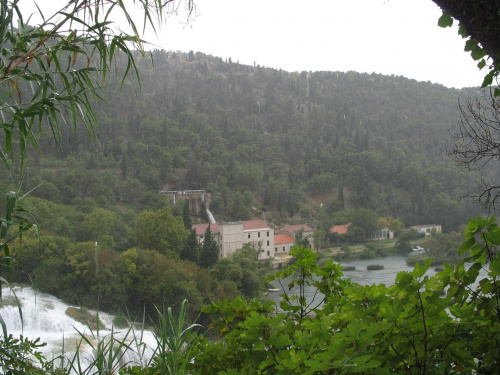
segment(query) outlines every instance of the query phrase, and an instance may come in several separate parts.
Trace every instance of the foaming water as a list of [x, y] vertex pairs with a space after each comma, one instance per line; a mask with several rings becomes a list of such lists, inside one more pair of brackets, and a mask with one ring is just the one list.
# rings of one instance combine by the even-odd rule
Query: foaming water
[[[132, 350], [127, 350], [122, 357], [121, 364], [147, 366], [156, 344], [153, 334], [146, 330], [135, 331], [126, 329], [113, 329], [113, 316], [99, 311], [99, 318], [104, 327], [98, 331], [90, 331], [89, 327], [75, 320], [66, 314], [68, 307], [79, 307], [68, 305], [51, 295], [37, 292], [30, 287], [17, 285], [11, 289], [6, 287], [2, 287], [2, 302], [0, 306], [0, 315], [6, 323], [7, 332], [17, 339], [21, 335], [30, 339], [38, 338], [47, 345], [40, 350], [48, 360], [64, 354], [67, 358], [73, 357], [77, 348], [84, 362], [90, 363], [95, 354], [93, 348], [82, 339], [82, 333], [95, 346], [99, 340], [107, 340], [113, 335], [114, 339], [123, 340], [129, 345]], [[96, 311], [88, 310], [95, 315]]]

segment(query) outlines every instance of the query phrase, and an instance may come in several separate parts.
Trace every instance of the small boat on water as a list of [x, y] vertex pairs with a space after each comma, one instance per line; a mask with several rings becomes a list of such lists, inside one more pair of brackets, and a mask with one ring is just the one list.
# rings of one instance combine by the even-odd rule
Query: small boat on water
[[268, 290], [268, 292], [277, 292], [281, 290], [278, 288], [270, 288], [266, 290]]

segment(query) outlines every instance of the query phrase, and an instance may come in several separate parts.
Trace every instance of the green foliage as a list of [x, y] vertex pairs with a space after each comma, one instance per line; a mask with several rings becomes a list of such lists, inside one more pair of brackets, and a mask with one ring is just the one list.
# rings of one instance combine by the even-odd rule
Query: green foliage
[[195, 334], [202, 326], [198, 324], [192, 324], [186, 327], [188, 301], [183, 300], [176, 320], [173, 314], [171, 307], [167, 308], [167, 314], [162, 314], [158, 309], [158, 321], [155, 325], [155, 332], [156, 348], [153, 355], [151, 367], [155, 373], [171, 375], [181, 375], [189, 373], [187, 369], [195, 354], [195, 347], [198, 341], [198, 336]]
[[439, 19], [438, 22], [438, 26], [443, 27], [449, 27], [453, 25], [453, 19], [449, 13], [445, 12], [443, 12], [443, 13]]
[[191, 229], [183, 249], [180, 255], [180, 259], [190, 261], [197, 264], [198, 260], [200, 251], [200, 247], [197, 236], [195, 230]]
[[175, 257], [178, 257], [182, 250], [189, 235], [189, 231], [184, 226], [182, 217], [173, 217], [169, 206], [157, 211], [147, 211], [143, 212], [137, 217], [134, 230], [135, 236], [135, 241], [136, 245], [144, 249], [154, 250], [160, 253]]
[[419, 235], [417, 231], [415, 229], [411, 229], [409, 230], [403, 231], [399, 236], [395, 246], [396, 251], [401, 254], [405, 254], [409, 253], [412, 249], [412, 245], [411, 245], [410, 241], [418, 239]]
[[[30, 211], [25, 210], [19, 203], [19, 199], [16, 192], [11, 191], [5, 195], [6, 200], [5, 201], [4, 216], [0, 218], [0, 249], [2, 257], [0, 260], [0, 270], [3, 272], [5, 268], [6, 278], [9, 283], [12, 281], [12, 270], [14, 266], [14, 261], [11, 255], [11, 246], [15, 240], [19, 239], [19, 245], [22, 241], [22, 234], [32, 228], [34, 228], [37, 235], [38, 235], [38, 227], [25, 217], [27, 215], [33, 217]], [[4, 279], [0, 279], [0, 288]], [[0, 298], [1, 296], [1, 287], [0, 289]], [[1, 272], [0, 277], [2, 277]]]
[[205, 268], [210, 268], [218, 262], [219, 256], [219, 247], [217, 243], [211, 233], [210, 225], [208, 225], [207, 229], [206, 229], [199, 259], [199, 263], [200, 267]]
[[303, 248], [311, 247], [310, 244], [309, 240], [309, 236], [305, 237], [304, 236], [304, 231], [305, 230], [301, 229], [295, 233], [294, 240], [294, 245], [299, 246]]
[[[498, 43], [499, 24], [498, 3], [494, 1], [482, 0], [474, 4], [464, 1], [449, 2], [438, 0], [434, 0], [442, 9], [443, 12], [437, 23], [441, 27], [450, 27], [453, 23], [453, 18], [459, 19], [459, 25], [458, 34], [465, 39], [465, 51], [469, 52], [472, 58], [478, 62], [478, 68], [482, 69], [488, 64], [489, 71], [485, 77], [481, 87], [484, 88], [491, 85], [495, 77], [498, 77], [499, 71], [500, 47]], [[495, 89], [495, 96], [500, 96], [500, 90]]]
[[[231, 255], [231, 260], [232, 264], [227, 264], [224, 271], [225, 279], [231, 278], [238, 288], [241, 293], [247, 297], [251, 298], [255, 298], [259, 296], [262, 290], [267, 275], [273, 270], [269, 260], [261, 261], [258, 258], [260, 251], [254, 244], [246, 243], [241, 250], [239, 249]], [[221, 259], [216, 266], [216, 269], [220, 262], [224, 262], [225, 259]]]
[[[2, 374], [17, 375], [25, 374], [44, 375], [48, 373], [48, 370], [52, 368], [51, 362], [46, 360], [39, 350], [47, 344], [41, 343], [39, 339], [31, 340], [22, 336], [18, 339], [7, 333], [3, 324], [4, 329], [3, 336], [0, 342], [0, 369]], [[51, 372], [50, 373], [63, 375], [67, 372], [62, 371]], [[35, 361], [41, 362], [41, 365], [35, 364]]]
[[208, 215], [205, 201], [203, 201], [200, 206], [200, 216], [203, 221], [208, 222], [209, 222], [209, 218]]
[[[70, 0], [56, 15], [44, 14], [44, 5], [38, 8], [43, 20], [41, 24], [34, 27], [26, 23], [17, 1], [2, 0], [1, 10], [0, 49], [3, 57], [1, 61], [0, 90], [2, 94], [2, 105], [0, 109], [3, 120], [0, 128], [4, 133], [4, 147], [0, 148], [0, 157], [4, 162], [13, 161], [14, 155], [19, 156], [20, 166], [23, 171], [27, 146], [31, 145], [41, 150], [34, 131], [41, 131], [46, 122], [56, 142], [61, 142], [63, 130], [60, 123], [66, 123], [75, 129], [81, 124], [92, 135], [97, 121], [92, 105], [94, 100], [103, 100], [101, 85], [105, 85], [111, 66], [119, 61], [124, 68], [121, 75], [122, 85], [129, 72], [137, 78], [139, 72], [135, 61], [136, 51], [145, 54], [143, 41], [137, 37], [138, 29], [125, 4], [106, 1], [99, 4], [97, 9], [113, 4], [112, 12], [91, 11], [91, 4], [75, 4]], [[140, 0], [144, 13], [144, 23], [154, 25], [153, 20], [166, 14], [165, 6], [146, 0]], [[111, 17], [121, 13], [131, 30], [129, 34], [111, 22]], [[14, 153], [13, 132], [18, 134], [18, 151]], [[77, 29], [67, 33], [68, 25], [77, 25]]]
[[[500, 231], [493, 219], [476, 218], [469, 223], [460, 252], [469, 255], [456, 266], [445, 265], [444, 270], [433, 277], [425, 276], [432, 260], [416, 264], [412, 272], [399, 272], [393, 286], [377, 285], [362, 286], [343, 279], [339, 266], [329, 261], [322, 268], [315, 264], [315, 253], [295, 247], [292, 252], [298, 262], [270, 279], [287, 281], [289, 290], [299, 285], [298, 291], [291, 296], [284, 294], [278, 311], [270, 302], [262, 303], [254, 299], [248, 303], [240, 299], [211, 304], [203, 310], [217, 316], [212, 327], [222, 339], [214, 342], [202, 341], [192, 367], [192, 374], [272, 373], [277, 374], [386, 374], [395, 373], [420, 374], [497, 373], [500, 368], [499, 346], [500, 326], [497, 315], [500, 271], [496, 248], [500, 243]], [[317, 301], [304, 294], [304, 286], [315, 286]]]
[[128, 320], [125, 316], [121, 314], [118, 314], [113, 317], [113, 326], [117, 327], [118, 328], [125, 328], [129, 326], [129, 324]]
[[[413, 222], [439, 222], [446, 231], [455, 230], [471, 215], [480, 214], [479, 210], [462, 202], [457, 206], [455, 196], [464, 193], [474, 182], [474, 178], [461, 173], [447, 160], [439, 157], [442, 149], [448, 146], [446, 138], [440, 136], [458, 115], [455, 91], [398, 77], [336, 73], [315, 73], [311, 84], [322, 88], [323, 95], [316, 95], [306, 116], [301, 110], [309, 100], [301, 89], [305, 76], [266, 69], [252, 71], [253, 80], [247, 79], [252, 67], [223, 63], [216, 58], [198, 53], [192, 63], [164, 51], [153, 51], [156, 66], [155, 79], [141, 81], [145, 92], [132, 95], [130, 90], [118, 91], [119, 85], [112, 74], [108, 76], [109, 87], [104, 88], [111, 106], [96, 107], [100, 142], [94, 145], [82, 134], [74, 135], [67, 131], [62, 136], [62, 154], [53, 151], [51, 134], [42, 133], [38, 139], [45, 158], [41, 160], [29, 153], [30, 171], [26, 184], [30, 189], [40, 185], [40, 196], [77, 206], [86, 214], [96, 207], [105, 208], [116, 213], [116, 205], [140, 211], [146, 209], [157, 210], [166, 204], [165, 196], [157, 194], [159, 188], [169, 185], [178, 189], [201, 187], [209, 189], [212, 195], [211, 211], [218, 217], [228, 216], [232, 220], [251, 218], [256, 207], [263, 209], [276, 220], [287, 221], [291, 218], [327, 227], [323, 211], [316, 204], [321, 201], [329, 214], [342, 210], [340, 196], [342, 192], [345, 208], [368, 208], [382, 216], [391, 216], [406, 224]], [[257, 123], [249, 92], [264, 92], [268, 82], [273, 82], [275, 92], [282, 100], [275, 101], [274, 107], [262, 111]], [[138, 73], [149, 75], [149, 67], [138, 59]], [[121, 179], [123, 155], [127, 161], [127, 179]], [[216, 81], [208, 77], [205, 65], [219, 77]], [[235, 91], [221, 81], [235, 82]], [[94, 169], [86, 169], [88, 160], [94, 160]], [[133, 88], [134, 81], [127, 79], [123, 85]], [[73, 233], [74, 240], [90, 240]], [[118, 245], [115, 237], [115, 248], [125, 250], [127, 246]], [[373, 91], [384, 100], [374, 100]], [[349, 100], [354, 96], [360, 97], [359, 101]]]
[[186, 229], [191, 230], [192, 228], [192, 219], [190, 213], [189, 204], [189, 200], [185, 200], [182, 214], [183, 220], [184, 225]]
[[367, 266], [367, 270], [380, 270], [384, 269], [384, 266], [379, 264], [372, 264]]

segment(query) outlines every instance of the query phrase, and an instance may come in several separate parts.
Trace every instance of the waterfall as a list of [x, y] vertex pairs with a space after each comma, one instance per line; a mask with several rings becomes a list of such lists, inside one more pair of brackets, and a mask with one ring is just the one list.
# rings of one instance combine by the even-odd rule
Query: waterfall
[[[93, 355], [93, 348], [82, 341], [82, 337], [77, 330], [86, 336], [91, 342], [95, 342], [96, 332], [91, 332], [90, 328], [73, 319], [66, 314], [67, 307], [71, 307], [53, 296], [37, 292], [30, 287], [17, 285], [12, 288], [2, 287], [2, 300], [0, 304], [0, 315], [5, 322], [8, 334], [12, 334], [16, 339], [21, 335], [30, 339], [38, 338], [47, 345], [39, 350], [49, 360], [61, 355], [63, 350], [66, 357], [72, 358], [78, 346], [80, 354], [84, 361], [90, 363]], [[112, 333], [115, 339], [126, 341], [133, 350], [127, 350], [122, 359], [122, 365], [126, 364], [130, 366], [136, 365], [144, 367], [148, 364], [156, 344], [153, 334], [149, 331], [135, 332], [131, 330], [125, 339], [128, 329], [111, 329], [113, 325], [113, 316], [99, 311], [99, 318], [105, 326], [103, 330], [99, 330], [99, 338], [106, 341]], [[22, 311], [22, 321], [19, 311], [18, 303]], [[95, 315], [96, 311], [88, 310]], [[0, 329], [0, 340], [3, 335]], [[140, 339], [136, 338], [142, 334]]]
[[209, 221], [209, 223], [213, 224], [216, 223], [216, 222], [212, 213], [207, 209], [206, 210]]

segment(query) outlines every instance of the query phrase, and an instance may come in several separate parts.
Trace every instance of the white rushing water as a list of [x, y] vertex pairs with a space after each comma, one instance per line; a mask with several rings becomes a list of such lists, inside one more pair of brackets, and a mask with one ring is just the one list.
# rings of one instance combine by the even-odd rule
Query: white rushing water
[[216, 223], [215, 219], [212, 213], [207, 209], [206, 210], [209, 221], [209, 223], [213, 224]]
[[[16, 339], [21, 335], [30, 339], [39, 338], [48, 345], [40, 350], [47, 359], [53, 359], [64, 353], [66, 357], [72, 357], [78, 347], [84, 361], [90, 362], [93, 355], [93, 348], [83, 341], [79, 332], [85, 335], [95, 347], [97, 340], [97, 332], [92, 332], [89, 327], [73, 319], [65, 313], [70, 306], [53, 296], [37, 292], [29, 286], [21, 286], [17, 285], [11, 288], [2, 287], [2, 303], [0, 303], [0, 315], [5, 322], [8, 334], [12, 334]], [[134, 349], [125, 353], [121, 363], [146, 366], [156, 342], [151, 332], [144, 330], [142, 340], [133, 340], [132, 332], [127, 329], [113, 329], [113, 335], [115, 339], [123, 340], [128, 331], [125, 341]], [[109, 339], [113, 325], [113, 316], [100, 312], [98, 317], [105, 327], [98, 334], [99, 339], [104, 340]], [[134, 344], [140, 341], [142, 344], [138, 347]], [[22, 313], [22, 320], [20, 315], [19, 306]], [[95, 315], [96, 311], [88, 310]], [[135, 335], [141, 334], [139, 329]], [[0, 339], [3, 339], [1, 332]]]

